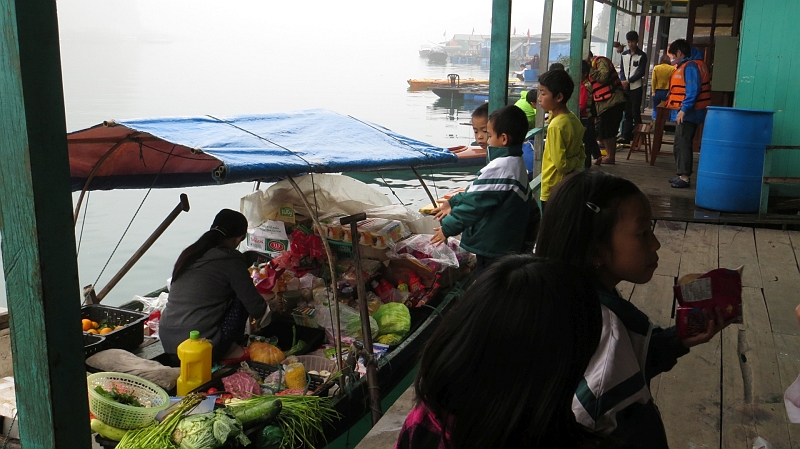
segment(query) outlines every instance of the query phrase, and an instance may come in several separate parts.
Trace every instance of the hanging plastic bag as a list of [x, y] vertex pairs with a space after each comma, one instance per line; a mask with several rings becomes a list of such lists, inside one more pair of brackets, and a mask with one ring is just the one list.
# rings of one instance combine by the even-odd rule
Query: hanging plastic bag
[[387, 256], [391, 259], [415, 259], [427, 266], [434, 272], [439, 272], [444, 270], [449, 267], [457, 268], [459, 264], [458, 258], [454, 250], [447, 245], [443, 244], [432, 244], [430, 241], [433, 235], [427, 234], [417, 234], [397, 243], [387, 252]]
[[164, 310], [168, 301], [168, 296], [169, 296], [167, 292], [163, 292], [157, 297], [150, 297], [134, 296], [133, 300], [141, 303], [144, 305], [142, 311], [142, 312], [147, 313], [159, 312]]
[[787, 413], [790, 423], [800, 423], [800, 375], [798, 377], [787, 389], [784, 396], [784, 400]]

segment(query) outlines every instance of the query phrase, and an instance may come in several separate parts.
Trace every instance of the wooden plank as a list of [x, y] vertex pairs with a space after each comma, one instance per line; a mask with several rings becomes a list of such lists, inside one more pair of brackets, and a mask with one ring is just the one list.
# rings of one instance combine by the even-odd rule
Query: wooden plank
[[[672, 325], [671, 313], [672, 303], [672, 287], [674, 284], [674, 277], [668, 276], [655, 275], [647, 284], [640, 285], [636, 285], [630, 300], [635, 306], [649, 317], [652, 323], [663, 328], [668, 327]], [[661, 381], [661, 375], [655, 377], [651, 380], [650, 387], [651, 393], [655, 401], [658, 403]]]
[[[661, 374], [658, 402], [671, 447], [679, 448], [704, 447], [720, 447], [721, 406], [721, 339], [718, 334], [708, 343], [694, 347], [689, 354], [685, 355], [671, 371]], [[703, 273], [717, 267], [718, 253], [718, 227], [713, 225], [690, 223], [687, 227], [680, 264], [680, 276], [691, 273]]]
[[742, 280], [742, 285], [746, 287], [762, 288], [762, 282], [755, 242], [755, 234], [753, 228], [741, 227], [723, 226], [719, 228], [719, 266], [733, 269], [743, 265]]
[[800, 288], [800, 276], [790, 238], [788, 233], [781, 231], [765, 229], [755, 229], [756, 243], [763, 286], [772, 332], [800, 335], [800, 331], [795, 316], [792, 312], [797, 305]]
[[[777, 356], [781, 381], [781, 388], [780, 392], [782, 393], [797, 379], [800, 374], [800, 336], [781, 334], [774, 334], [773, 336], [777, 352]], [[800, 425], [792, 424], [788, 426], [791, 439], [792, 448], [796, 449], [800, 448]]]
[[0, 92], [0, 179], [0, 230], [2, 234], [2, 253], [10, 315], [10, 324], [19, 426], [22, 446], [28, 448], [90, 448], [90, 435], [82, 336], [80, 328], [80, 302], [70, 183], [56, 3], [50, 0], [2, 1], [0, 5]]
[[507, 104], [508, 92], [509, 54], [510, 46], [511, 0], [492, 0], [491, 39], [489, 85], [489, 102], [490, 112], [495, 110]]
[[738, 349], [738, 343], [739, 325], [732, 325], [722, 331], [722, 386], [721, 448], [742, 449], [748, 449], [752, 448], [752, 442], [756, 435], [753, 423], [752, 409], [745, 401], [744, 385]]
[[[585, 7], [585, 0], [572, 0], [572, 14], [570, 40], [570, 56], [569, 63], [567, 68], [575, 86], [580, 86], [581, 80], [581, 65], [584, 57], [583, 50], [584, 19]], [[579, 95], [572, 95], [567, 103], [568, 107], [571, 111], [579, 110]], [[595, 0], [589, 0], [590, 3]]]
[[658, 220], [655, 225], [654, 233], [661, 243], [661, 247], [658, 252], [659, 258], [659, 265], [654, 274], [677, 277], [679, 272], [681, 256], [687, 223], [681, 222]]

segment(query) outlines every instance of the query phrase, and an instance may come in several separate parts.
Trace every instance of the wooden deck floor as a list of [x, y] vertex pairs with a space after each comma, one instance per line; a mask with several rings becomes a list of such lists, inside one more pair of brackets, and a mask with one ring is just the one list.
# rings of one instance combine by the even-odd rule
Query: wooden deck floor
[[744, 324], [730, 326], [710, 342], [692, 349], [691, 353], [682, 358], [674, 369], [654, 379], [651, 388], [664, 420], [671, 448], [751, 448], [755, 436], [762, 436], [776, 448], [800, 448], [800, 426], [787, 424], [783, 393], [800, 373], [800, 328], [793, 312], [800, 299], [800, 273], [797, 262], [800, 251], [800, 232], [667, 221], [656, 221], [655, 231], [662, 244], [659, 267], [651, 281], [644, 285], [622, 285], [622, 294], [648, 315], [654, 323], [664, 326], [675, 324], [671, 317], [672, 297], [671, 288], [679, 277], [689, 273], [701, 273], [717, 267], [734, 268], [743, 264]]
[[[628, 148], [618, 150], [615, 166], [604, 165], [599, 169], [627, 178], [636, 184], [650, 198], [655, 218], [659, 219], [724, 224], [753, 225], [792, 225], [796, 230], [800, 222], [800, 215], [771, 213], [764, 217], [760, 217], [756, 214], [733, 214], [707, 210], [694, 206], [696, 175], [692, 177], [693, 187], [685, 189], [673, 189], [666, 180], [675, 175], [675, 166], [671, 145], [664, 145], [653, 167], [646, 162], [644, 153], [633, 153], [627, 161]], [[696, 174], [699, 154], [694, 154], [694, 171]]]

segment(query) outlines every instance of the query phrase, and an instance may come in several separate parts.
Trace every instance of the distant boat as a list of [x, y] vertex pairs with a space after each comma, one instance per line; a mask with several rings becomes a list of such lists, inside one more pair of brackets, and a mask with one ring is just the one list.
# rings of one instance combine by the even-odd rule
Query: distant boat
[[428, 61], [432, 63], [440, 64], [444, 64], [448, 61], [449, 57], [448, 53], [444, 49], [443, 47], [433, 47], [428, 54]]
[[431, 51], [432, 46], [430, 45], [421, 45], [419, 51], [419, 56], [422, 57], [428, 57]]

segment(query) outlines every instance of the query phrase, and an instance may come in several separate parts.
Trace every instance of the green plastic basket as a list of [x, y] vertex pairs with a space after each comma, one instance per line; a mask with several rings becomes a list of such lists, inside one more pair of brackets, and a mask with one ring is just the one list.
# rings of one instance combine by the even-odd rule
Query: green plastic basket
[[[170, 403], [168, 394], [161, 388], [155, 384], [139, 377], [123, 373], [111, 372], [102, 372], [89, 375], [87, 379], [90, 411], [101, 421], [111, 426], [123, 429], [133, 429], [143, 427], [151, 423], [159, 412], [169, 407]], [[95, 391], [97, 385], [108, 391], [115, 387], [122, 393], [129, 393], [134, 395], [141, 403], [150, 405], [146, 407], [138, 407], [118, 403], [103, 396]]]

